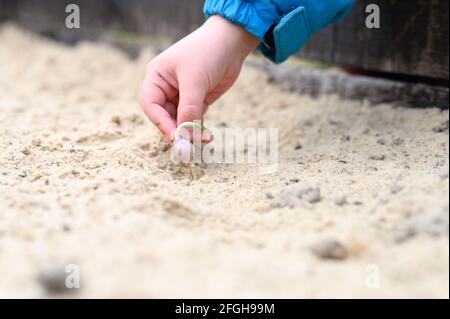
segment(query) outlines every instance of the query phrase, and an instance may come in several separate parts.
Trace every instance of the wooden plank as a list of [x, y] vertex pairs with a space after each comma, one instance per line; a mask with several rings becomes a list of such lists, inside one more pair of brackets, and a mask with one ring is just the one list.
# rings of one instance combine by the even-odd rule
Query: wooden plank
[[318, 98], [326, 95], [335, 94], [343, 99], [367, 101], [372, 104], [393, 103], [399, 106], [414, 107], [436, 107], [444, 109], [448, 109], [449, 89], [445, 87], [381, 79], [370, 77], [353, 75], [342, 72], [316, 69], [311, 69], [295, 67], [288, 65], [275, 65], [268, 63], [259, 63], [251, 61], [246, 64], [263, 70], [269, 74], [271, 82], [279, 84], [287, 85], [290, 91], [303, 95], [309, 95]]
[[147, 34], [153, 34], [171, 37], [177, 39], [196, 29], [204, 20], [202, 11], [203, 1], [195, 0], [188, 1], [166, 0], [130, 0], [126, 1], [114, 0], [113, 1], [125, 18], [124, 21], [125, 29]]
[[[312, 40], [300, 53], [301, 57], [343, 66], [349, 66], [362, 69], [449, 80], [449, 54], [448, 25], [449, 0], [359, 0], [354, 10], [349, 17], [340, 23], [316, 34]], [[76, 0], [14, 0], [0, 0], [1, 16], [7, 16], [34, 30], [49, 33], [63, 33], [67, 36], [86, 37], [93, 30], [121, 30], [137, 32], [142, 34], [167, 37], [176, 40], [198, 27], [204, 20], [202, 12], [203, 1], [199, 0]], [[64, 30], [65, 6], [70, 3], [78, 3], [81, 8], [82, 30]], [[366, 12], [366, 5], [376, 3], [381, 9], [381, 29], [369, 29], [365, 27]]]
[[[449, 41], [448, 37], [449, 31], [448, 17], [449, 11], [449, 1], [439, 0], [416, 0], [412, 1], [396, 0], [359, 0], [354, 10], [349, 17], [340, 23], [316, 34], [313, 39], [301, 52], [300, 56], [334, 64], [357, 67], [364, 69], [446, 79], [449, 79]], [[377, 4], [381, 10], [381, 29], [369, 29], [365, 27], [366, 14], [365, 9], [367, 5], [372, 3]]]

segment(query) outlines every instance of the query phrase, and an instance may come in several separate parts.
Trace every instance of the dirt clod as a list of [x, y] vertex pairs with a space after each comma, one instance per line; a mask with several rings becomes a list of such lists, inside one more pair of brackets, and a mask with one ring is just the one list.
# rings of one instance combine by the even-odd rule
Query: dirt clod
[[122, 122], [121, 118], [117, 115], [115, 115], [111, 118], [111, 122], [117, 125], [118, 126], [120, 126]]
[[24, 148], [20, 151], [25, 155], [27, 156], [31, 154], [31, 152], [29, 148], [27, 147]]

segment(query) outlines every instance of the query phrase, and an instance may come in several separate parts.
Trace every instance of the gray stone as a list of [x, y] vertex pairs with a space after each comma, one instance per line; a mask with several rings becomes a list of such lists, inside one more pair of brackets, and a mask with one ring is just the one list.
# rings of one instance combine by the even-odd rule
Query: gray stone
[[449, 120], [447, 120], [441, 123], [441, 124], [434, 127], [432, 128], [433, 132], [437, 133], [441, 133], [448, 132], [449, 128]]
[[54, 294], [62, 293], [71, 291], [71, 289], [67, 289], [66, 284], [66, 280], [65, 265], [57, 263], [53, 264], [49, 263], [50, 264], [45, 264], [40, 267], [38, 275], [37, 280], [41, 286], [45, 289], [47, 293]]
[[338, 206], [343, 206], [347, 204], [348, 204], [347, 197], [345, 196], [342, 196], [338, 197], [334, 199], [334, 203]]
[[403, 192], [404, 186], [396, 184], [392, 186], [390, 191], [391, 191], [392, 194], [397, 194], [401, 192], [402, 190]]
[[382, 161], [386, 159], [386, 155], [382, 154], [377, 154], [375, 155], [371, 155], [370, 158], [372, 160], [378, 161]]
[[297, 183], [288, 186], [281, 191], [278, 195], [274, 204], [275, 207], [293, 207], [308, 203], [313, 204], [321, 201], [321, 197], [320, 190], [319, 186], [309, 185], [307, 184]]
[[401, 227], [395, 232], [394, 236], [394, 240], [399, 243], [401, 243], [420, 235], [426, 235], [434, 237], [440, 237], [449, 235], [449, 212], [448, 208], [433, 211], [428, 213], [424, 213], [416, 216], [410, 219]]
[[396, 138], [392, 141], [392, 145], [395, 146], [399, 146], [404, 144], [404, 140], [400, 138]]
[[322, 259], [343, 260], [347, 258], [349, 254], [347, 248], [343, 244], [336, 240], [330, 239], [325, 239], [327, 240], [322, 240], [316, 243], [311, 247], [311, 251], [318, 257]]
[[449, 178], [449, 172], [445, 172], [441, 174], [440, 177], [442, 180], [450, 179]]
[[449, 233], [449, 212], [448, 208], [441, 210], [437, 210], [430, 213], [418, 216], [413, 220], [413, 226], [417, 229], [418, 233], [422, 233], [427, 234], [431, 236], [438, 237], [450, 234]]

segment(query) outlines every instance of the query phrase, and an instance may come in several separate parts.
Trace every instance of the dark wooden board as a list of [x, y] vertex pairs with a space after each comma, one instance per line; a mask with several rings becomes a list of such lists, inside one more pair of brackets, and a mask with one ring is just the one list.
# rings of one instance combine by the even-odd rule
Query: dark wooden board
[[[449, 0], [359, 0], [355, 8], [348, 18], [338, 24], [316, 34], [313, 39], [301, 52], [301, 56], [330, 63], [349, 66], [355, 66], [365, 69], [445, 79], [449, 79], [449, 24], [448, 20], [449, 8]], [[366, 14], [365, 9], [367, 4], [376, 3], [381, 8], [381, 29], [369, 29], [365, 27]]]
[[428, 107], [436, 107], [444, 109], [448, 109], [449, 89], [446, 87], [428, 85], [421, 83], [413, 83], [349, 74], [344, 72], [315, 69], [302, 68], [288, 65], [275, 65], [268, 63], [261, 63], [247, 62], [248, 65], [261, 69], [269, 74], [271, 82], [284, 85], [291, 91], [303, 95], [309, 95], [316, 98], [332, 94], [338, 95], [342, 99], [366, 101], [374, 105], [386, 103], [390, 103], [400, 106], [425, 108]]
[[[357, 5], [349, 17], [340, 23], [316, 34], [311, 42], [301, 51], [300, 56], [329, 63], [371, 70], [448, 80], [449, 45], [448, 38], [449, 26], [448, 22], [449, 0], [358, 0]], [[47, 33], [61, 32], [68, 36], [76, 38], [81, 35], [85, 37], [94, 29], [123, 30], [156, 36], [163, 36], [176, 40], [193, 30], [204, 21], [202, 11], [203, 1], [198, 0], [46, 0], [0, 0], [0, 18], [9, 18], [37, 31]], [[64, 28], [65, 13], [64, 8], [69, 3], [78, 3], [81, 8], [82, 30], [69, 30]], [[381, 7], [381, 29], [366, 29], [365, 24], [366, 15], [365, 8], [368, 3], [375, 3]]]

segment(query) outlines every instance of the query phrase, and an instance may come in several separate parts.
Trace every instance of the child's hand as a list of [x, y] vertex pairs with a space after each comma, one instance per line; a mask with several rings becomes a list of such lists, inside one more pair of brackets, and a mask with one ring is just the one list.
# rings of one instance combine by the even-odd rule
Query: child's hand
[[[243, 61], [259, 44], [259, 40], [240, 27], [231, 23], [219, 16], [213, 16], [206, 21], [204, 25], [153, 59], [147, 68], [141, 95], [141, 103], [144, 111], [153, 123], [158, 127], [168, 140], [172, 141], [172, 135], [177, 126], [184, 122], [201, 121], [209, 106], [213, 103], [232, 86], [239, 74]], [[202, 136], [203, 142], [209, 142], [213, 138], [206, 130]]]

